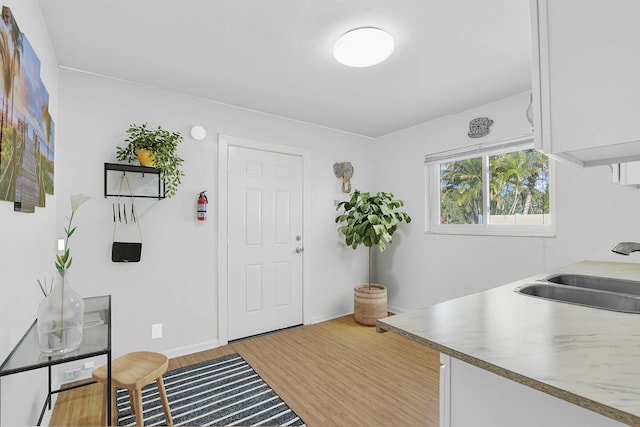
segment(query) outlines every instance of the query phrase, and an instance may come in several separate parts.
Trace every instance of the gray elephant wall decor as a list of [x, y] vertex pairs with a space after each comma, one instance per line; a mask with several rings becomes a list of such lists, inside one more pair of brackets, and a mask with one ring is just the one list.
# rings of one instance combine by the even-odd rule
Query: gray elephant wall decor
[[488, 134], [490, 130], [490, 126], [493, 124], [493, 120], [486, 117], [480, 117], [474, 119], [470, 121], [469, 125], [469, 129], [468, 136], [474, 138], [482, 137]]
[[351, 162], [341, 162], [337, 163], [334, 163], [333, 168], [335, 176], [342, 179], [342, 193], [351, 193], [351, 184], [350, 180], [352, 177], [354, 172], [354, 168]]

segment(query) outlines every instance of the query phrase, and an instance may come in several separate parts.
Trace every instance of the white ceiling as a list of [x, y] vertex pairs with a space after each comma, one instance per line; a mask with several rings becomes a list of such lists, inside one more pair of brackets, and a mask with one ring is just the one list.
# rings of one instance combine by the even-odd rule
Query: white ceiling
[[[374, 138], [526, 90], [531, 87], [529, 0], [142, 0], [40, 0], [40, 6], [61, 66], [168, 89], [195, 96]], [[396, 43], [395, 52], [385, 63], [369, 68], [350, 68], [338, 63], [332, 56], [333, 43], [344, 32], [359, 26], [377, 26], [391, 33]]]

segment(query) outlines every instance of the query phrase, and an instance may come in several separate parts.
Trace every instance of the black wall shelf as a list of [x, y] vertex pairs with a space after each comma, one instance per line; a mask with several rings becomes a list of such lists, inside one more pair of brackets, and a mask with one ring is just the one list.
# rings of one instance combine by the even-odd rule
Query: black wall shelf
[[[133, 195], [131, 196], [138, 198], [146, 198], [165, 199], [165, 187], [161, 177], [161, 171], [156, 168], [128, 164], [108, 163], [104, 163], [104, 197], [118, 197], [118, 194], [113, 192], [113, 190], [109, 191], [109, 188], [116, 188], [109, 185], [109, 178], [115, 175], [114, 173], [109, 174], [110, 171], [121, 172], [124, 176], [128, 173], [140, 175], [141, 178], [145, 178], [146, 175], [151, 175], [153, 180], [154, 194], [140, 194], [136, 193], [137, 189], [132, 186]], [[157, 181], [157, 193], [155, 193], [156, 183]]]

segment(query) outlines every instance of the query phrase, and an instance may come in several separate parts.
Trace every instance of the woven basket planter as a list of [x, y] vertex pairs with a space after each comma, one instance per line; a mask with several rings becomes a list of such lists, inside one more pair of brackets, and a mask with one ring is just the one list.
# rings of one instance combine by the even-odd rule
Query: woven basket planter
[[368, 284], [357, 285], [354, 289], [354, 317], [357, 323], [369, 326], [375, 326], [377, 320], [388, 316], [387, 309], [387, 288], [383, 285], [371, 283], [371, 290]]

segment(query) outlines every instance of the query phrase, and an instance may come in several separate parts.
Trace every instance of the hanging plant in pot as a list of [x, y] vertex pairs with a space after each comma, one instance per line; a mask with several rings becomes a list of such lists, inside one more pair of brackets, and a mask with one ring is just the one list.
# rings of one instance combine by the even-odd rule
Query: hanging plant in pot
[[381, 253], [386, 249], [386, 245], [392, 242], [392, 236], [401, 222], [411, 223], [411, 218], [407, 213], [397, 210], [405, 204], [402, 200], [396, 200], [392, 193], [379, 192], [375, 194], [354, 190], [349, 200], [338, 203], [336, 210], [344, 209], [344, 213], [337, 216], [335, 222], [341, 224], [340, 230], [344, 236], [346, 244], [355, 250], [358, 246], [363, 245], [369, 249], [368, 264], [368, 283], [355, 286], [354, 291], [354, 318], [359, 323], [372, 326], [376, 324], [377, 319], [387, 317], [387, 290], [385, 285], [372, 283], [371, 279], [372, 261], [372, 249], [377, 246]]
[[170, 198], [176, 194], [178, 186], [181, 182], [181, 177], [185, 175], [180, 168], [183, 162], [182, 158], [178, 157], [176, 152], [178, 145], [183, 139], [180, 133], [167, 131], [158, 126], [157, 129], [151, 129], [145, 123], [140, 125], [132, 124], [126, 131], [129, 136], [125, 139], [126, 147], [117, 147], [116, 158], [121, 161], [131, 162], [137, 159], [142, 166], [154, 167], [160, 170], [165, 187], [165, 197]]

